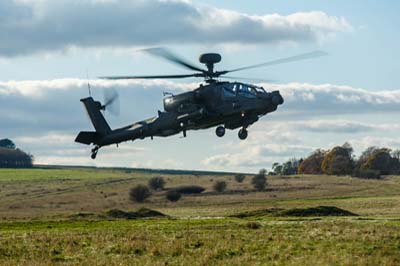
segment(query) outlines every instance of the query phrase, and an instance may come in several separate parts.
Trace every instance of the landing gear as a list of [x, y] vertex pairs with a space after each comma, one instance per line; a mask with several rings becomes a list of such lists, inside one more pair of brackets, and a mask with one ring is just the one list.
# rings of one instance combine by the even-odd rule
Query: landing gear
[[246, 128], [241, 128], [243, 129], [240, 129], [238, 133], [238, 137], [242, 140], [245, 140], [247, 138], [248, 134], [248, 132]]
[[219, 137], [223, 137], [225, 134], [225, 128], [222, 126], [218, 126], [216, 129], [216, 135]]
[[99, 146], [96, 146], [91, 150], [92, 154], [91, 152], [91, 157], [93, 160], [96, 159], [97, 154], [99, 149]]

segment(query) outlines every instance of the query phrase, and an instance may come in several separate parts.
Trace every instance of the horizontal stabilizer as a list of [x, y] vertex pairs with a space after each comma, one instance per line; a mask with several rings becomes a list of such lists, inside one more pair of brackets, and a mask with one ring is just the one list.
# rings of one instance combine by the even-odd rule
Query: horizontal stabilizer
[[79, 133], [75, 140], [75, 142], [81, 143], [89, 145], [92, 143], [96, 144], [98, 140], [99, 136], [98, 133], [94, 132], [85, 132], [83, 131]]

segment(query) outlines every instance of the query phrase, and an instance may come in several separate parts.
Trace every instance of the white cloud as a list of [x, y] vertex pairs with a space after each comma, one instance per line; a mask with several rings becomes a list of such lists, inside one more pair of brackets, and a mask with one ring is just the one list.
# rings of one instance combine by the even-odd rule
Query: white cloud
[[89, 47], [93, 48], [104, 47], [114, 48], [123, 47], [128, 48], [137, 46], [173, 43], [189, 43], [236, 44], [283, 43], [292, 43], [321, 41], [331, 37], [340, 32], [352, 31], [352, 26], [345, 18], [330, 15], [320, 11], [294, 13], [286, 16], [277, 14], [253, 15], [202, 5], [197, 5], [190, 1], [155, 0], [117, 1], [69, 0], [23, 0], [2, 0], [0, 4], [0, 32], [5, 36], [0, 43], [0, 56], [13, 56], [52, 51], [64, 51], [76, 47]]
[[307, 116], [341, 114], [374, 113], [378, 111], [393, 112], [399, 112], [400, 96], [400, 90], [378, 90], [374, 91], [344, 86], [329, 84], [323, 84], [319, 85], [304, 83], [290, 83], [286, 84], [262, 84], [269, 90], [279, 90], [285, 99], [284, 107], [285, 111], [279, 113], [288, 116]]

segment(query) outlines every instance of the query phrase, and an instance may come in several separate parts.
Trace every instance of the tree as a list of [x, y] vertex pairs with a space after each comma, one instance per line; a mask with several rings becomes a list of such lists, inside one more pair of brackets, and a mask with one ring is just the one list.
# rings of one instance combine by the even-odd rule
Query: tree
[[7, 139], [1, 139], [0, 142], [0, 146], [1, 148], [12, 149], [16, 149], [16, 146], [13, 141], [9, 140], [11, 139], [5, 138]]
[[272, 166], [272, 168], [274, 175], [279, 175], [283, 172], [282, 171], [283, 166], [277, 162], [275, 162]]
[[400, 160], [400, 149], [398, 149], [393, 151], [392, 152], [392, 157], [398, 160], [399, 162]]
[[258, 174], [253, 177], [252, 179], [252, 183], [255, 189], [259, 191], [264, 191], [267, 184], [266, 174], [266, 170], [265, 169], [261, 169]]
[[379, 150], [379, 148], [375, 146], [370, 146], [364, 151], [362, 153], [359, 158], [357, 162], [357, 167], [360, 168], [361, 168], [362, 165], [366, 163], [369, 158], [377, 151]]
[[18, 149], [0, 148], [0, 167], [5, 168], [28, 168], [32, 167], [33, 163], [33, 156], [22, 151], [22, 150]]
[[362, 170], [375, 170], [380, 171], [380, 173], [384, 175], [396, 173], [400, 170], [400, 165], [399, 161], [391, 156], [390, 149], [385, 148], [381, 148], [376, 150], [375, 150], [372, 155], [369, 156], [365, 163], [362, 164], [361, 167]]
[[132, 201], [141, 203], [145, 201], [151, 194], [151, 193], [148, 187], [144, 185], [138, 185], [130, 189], [129, 196]]
[[215, 183], [213, 187], [216, 192], [221, 192], [225, 191], [226, 187], [227, 187], [227, 183], [224, 181], [219, 181], [215, 182]]
[[181, 194], [178, 192], [174, 190], [170, 190], [166, 193], [166, 197], [169, 201], [174, 202], [178, 201], [181, 197]]
[[297, 158], [293, 158], [288, 161], [282, 164], [280, 174], [285, 175], [293, 175], [298, 173], [298, 167], [302, 161], [302, 159], [300, 160], [295, 159]]
[[234, 176], [235, 180], [239, 183], [242, 183], [244, 180], [245, 179], [245, 175], [241, 174], [237, 174]]
[[345, 175], [353, 173], [354, 163], [352, 156], [353, 149], [351, 147], [347, 142], [343, 146], [339, 146], [335, 147], [329, 152], [325, 156], [321, 166], [323, 173], [330, 175]]
[[148, 184], [150, 188], [157, 191], [158, 190], [163, 190], [165, 185], [165, 180], [161, 177], [154, 177], [149, 180]]
[[322, 174], [322, 170], [321, 166], [325, 156], [326, 155], [326, 151], [319, 149], [315, 151], [310, 155], [310, 156], [305, 159], [299, 164], [298, 171], [299, 174]]

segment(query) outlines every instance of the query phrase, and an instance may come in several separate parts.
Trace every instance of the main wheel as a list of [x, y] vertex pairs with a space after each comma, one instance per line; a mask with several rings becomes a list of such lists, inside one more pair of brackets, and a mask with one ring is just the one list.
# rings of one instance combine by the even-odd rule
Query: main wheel
[[218, 126], [216, 129], [216, 135], [219, 137], [223, 137], [225, 134], [225, 128], [222, 126]]
[[242, 140], [245, 140], [246, 139], [248, 135], [248, 131], [244, 128], [240, 129], [238, 133], [238, 137]]

